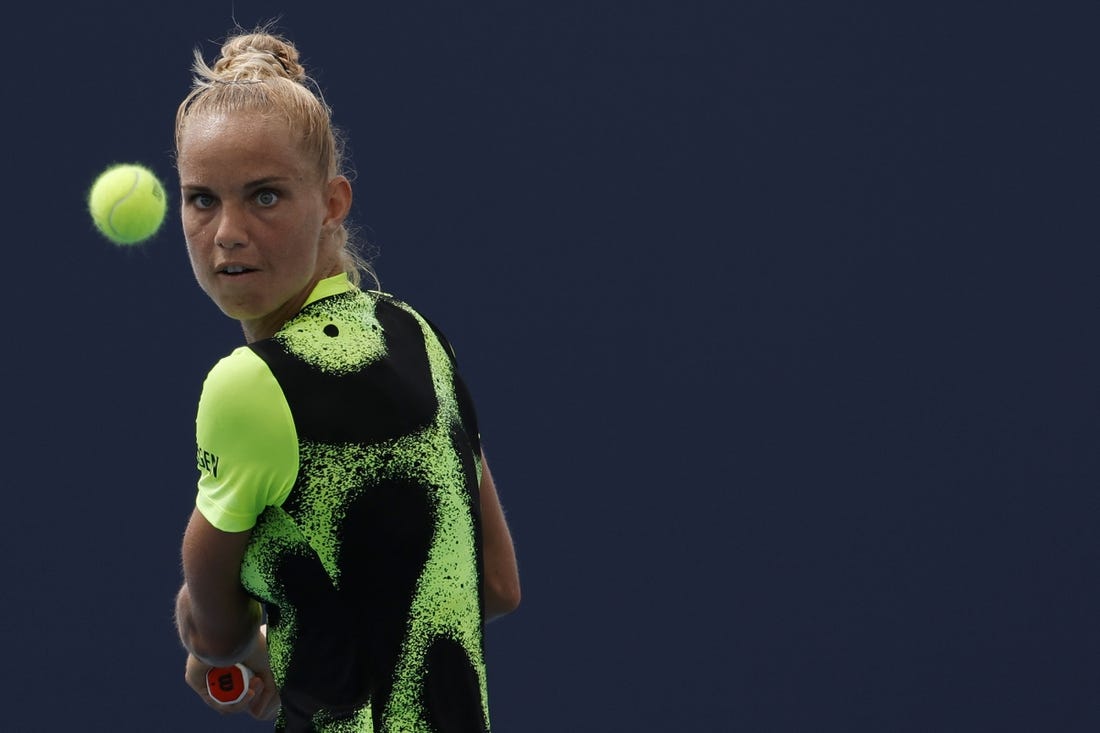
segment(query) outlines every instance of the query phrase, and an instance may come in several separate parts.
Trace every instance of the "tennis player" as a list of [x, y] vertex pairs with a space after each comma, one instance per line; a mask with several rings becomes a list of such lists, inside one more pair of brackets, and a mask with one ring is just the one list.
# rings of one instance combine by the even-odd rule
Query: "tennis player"
[[[178, 109], [175, 138], [183, 230], [197, 283], [226, 315], [241, 322], [246, 343], [214, 365], [204, 382], [196, 415], [198, 491], [182, 545], [183, 583], [176, 600], [176, 625], [188, 655], [187, 682], [212, 708], [274, 720], [276, 731], [470, 732], [491, 730], [483, 633], [486, 621], [514, 610], [521, 599], [515, 552], [481, 442], [475, 409], [448, 339], [430, 320], [394, 296], [360, 286], [363, 274], [374, 274], [350, 245], [346, 220], [353, 196], [330, 111], [288, 39], [264, 28], [230, 37], [211, 66], [196, 51], [193, 87]], [[242, 662], [255, 673], [246, 699], [227, 708], [210, 699], [204, 679], [208, 668]]]

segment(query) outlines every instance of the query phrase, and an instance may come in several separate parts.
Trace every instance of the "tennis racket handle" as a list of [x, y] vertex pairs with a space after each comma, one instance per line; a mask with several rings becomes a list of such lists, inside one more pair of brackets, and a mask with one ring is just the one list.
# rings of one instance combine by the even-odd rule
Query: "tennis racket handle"
[[249, 690], [249, 684], [253, 674], [251, 670], [240, 662], [232, 666], [222, 667], [212, 667], [207, 671], [206, 680], [208, 692], [215, 702], [224, 705], [231, 705], [241, 701]]

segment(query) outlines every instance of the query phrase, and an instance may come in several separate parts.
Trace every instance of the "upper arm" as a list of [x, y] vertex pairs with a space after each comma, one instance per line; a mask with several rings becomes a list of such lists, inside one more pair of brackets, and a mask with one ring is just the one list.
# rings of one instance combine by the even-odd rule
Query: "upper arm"
[[483, 575], [485, 598], [486, 620], [509, 613], [519, 606], [521, 592], [517, 562], [513, 542], [499, 499], [495, 483], [487, 463], [482, 454], [482, 473], [480, 485], [480, 504], [482, 521]]
[[240, 568], [250, 537], [250, 532], [227, 532], [217, 529], [196, 509], [193, 513], [184, 536], [182, 555], [184, 583], [177, 609], [177, 617], [183, 642], [192, 653], [208, 662], [221, 663], [241, 658], [255, 637], [261, 614], [260, 606], [245, 592], [240, 582]]
[[266, 506], [281, 504], [289, 492], [298, 471], [297, 436], [292, 415], [281, 387], [265, 362], [250, 349], [241, 348], [217, 364], [204, 381], [196, 418], [196, 434], [199, 473], [197, 507], [212, 525], [228, 532], [248, 531]]

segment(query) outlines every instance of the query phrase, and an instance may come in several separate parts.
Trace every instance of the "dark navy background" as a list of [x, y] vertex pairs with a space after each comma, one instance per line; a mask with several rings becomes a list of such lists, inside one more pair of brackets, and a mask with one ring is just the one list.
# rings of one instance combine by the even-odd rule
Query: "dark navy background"
[[[4, 87], [8, 320], [3, 329], [9, 384], [2, 540], [5, 730], [264, 731], [269, 725], [211, 714], [182, 684], [183, 659], [171, 622], [180, 538], [194, 498], [194, 407], [206, 369], [243, 339], [193, 283], [179, 228], [171, 130], [196, 44], [210, 59], [227, 30], [280, 15], [350, 138], [359, 234], [376, 249], [382, 284], [435, 319], [457, 345], [516, 541], [526, 596], [521, 610], [487, 628], [494, 729], [503, 733], [579, 731], [1096, 731], [1100, 725], [1100, 543], [1097, 539], [1100, 257], [1097, 252], [1097, 54], [1091, 4], [800, 2], [425, 2], [286, 5], [241, 1], [166, 4], [103, 3], [9, 9]], [[129, 160], [153, 166], [173, 194], [171, 218], [154, 242], [123, 250], [98, 237], [84, 209], [84, 195], [100, 168]]]

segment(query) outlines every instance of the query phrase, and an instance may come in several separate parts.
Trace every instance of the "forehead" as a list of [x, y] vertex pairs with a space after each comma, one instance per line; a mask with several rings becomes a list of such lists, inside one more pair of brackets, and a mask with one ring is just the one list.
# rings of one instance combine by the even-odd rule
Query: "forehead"
[[286, 121], [278, 117], [239, 112], [228, 114], [198, 114], [188, 118], [181, 130], [177, 162], [182, 184], [199, 183], [208, 178], [232, 175], [252, 177], [261, 171], [265, 176], [274, 175], [301, 177], [310, 170], [300, 139], [296, 139]]

